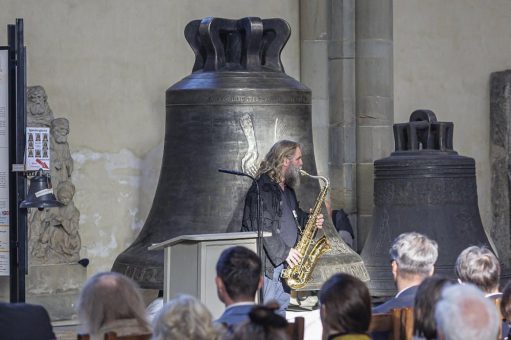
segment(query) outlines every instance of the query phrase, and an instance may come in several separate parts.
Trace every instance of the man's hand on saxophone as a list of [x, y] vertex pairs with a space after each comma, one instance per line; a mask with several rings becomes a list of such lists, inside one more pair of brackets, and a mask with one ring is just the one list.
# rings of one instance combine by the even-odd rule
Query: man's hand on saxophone
[[[316, 226], [318, 229], [322, 229], [324, 221], [324, 217], [321, 213], [317, 215], [316, 222]], [[312, 212], [312, 209], [309, 210]]]
[[289, 253], [286, 259], [287, 265], [288, 263], [289, 268], [292, 268], [299, 263], [302, 257], [302, 256], [295, 248], [291, 248]]

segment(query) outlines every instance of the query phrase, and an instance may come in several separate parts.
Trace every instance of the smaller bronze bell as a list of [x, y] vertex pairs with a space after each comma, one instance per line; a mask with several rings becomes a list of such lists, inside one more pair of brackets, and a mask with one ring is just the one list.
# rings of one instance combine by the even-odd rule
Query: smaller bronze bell
[[50, 179], [48, 175], [39, 170], [36, 175], [30, 181], [30, 185], [29, 190], [27, 196], [25, 200], [20, 203], [20, 208], [37, 208], [41, 210], [45, 208], [56, 207], [60, 207], [64, 205], [56, 199], [53, 193], [51, 186]]
[[[455, 279], [454, 265], [460, 252], [470, 245], [485, 244], [494, 249], [493, 243], [484, 230], [479, 213], [477, 194], [475, 160], [472, 158], [459, 155], [453, 148], [453, 132], [454, 124], [450, 122], [438, 122], [434, 113], [428, 110], [416, 110], [411, 114], [409, 123], [394, 124], [395, 150], [390, 156], [374, 161], [374, 197], [373, 224], [361, 254], [371, 279], [369, 286], [372, 295], [380, 297], [391, 296], [397, 292], [389, 265], [389, 250], [394, 239], [402, 233], [415, 231], [426, 235], [438, 243], [439, 255], [435, 267], [436, 274]], [[501, 277], [508, 277], [508, 269], [503, 268]]]

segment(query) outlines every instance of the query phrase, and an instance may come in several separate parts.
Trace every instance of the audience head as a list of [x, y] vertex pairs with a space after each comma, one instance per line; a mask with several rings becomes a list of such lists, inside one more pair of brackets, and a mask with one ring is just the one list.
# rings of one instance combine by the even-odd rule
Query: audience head
[[484, 246], [470, 246], [461, 252], [456, 261], [456, 275], [462, 283], [470, 283], [475, 285], [480, 289], [487, 294], [498, 292], [501, 268], [498, 260], [491, 250]]
[[94, 275], [86, 281], [80, 293], [77, 305], [78, 315], [87, 333], [96, 334], [102, 326], [111, 321], [122, 319], [136, 319], [141, 327], [151, 331], [145, 316], [145, 305], [137, 284], [129, 278], [119, 273], [113, 272], [102, 272]]
[[502, 316], [509, 322], [507, 323], [511, 323], [511, 281], [508, 281], [508, 282], [505, 287], [504, 287], [500, 305], [500, 308]]
[[249, 319], [238, 325], [231, 334], [226, 336], [226, 340], [287, 340], [288, 337], [286, 329], [288, 324], [285, 318], [275, 313], [280, 306], [276, 303], [272, 303], [265, 305], [257, 305], [249, 312]]
[[433, 274], [434, 270], [434, 265], [438, 256], [438, 246], [435, 241], [422, 234], [414, 232], [400, 234], [394, 241], [389, 252], [392, 260], [392, 270], [395, 280], [402, 279], [422, 279]]
[[419, 286], [416, 293], [414, 305], [414, 334], [426, 339], [436, 339], [437, 337], [435, 317], [434, 313], [435, 311], [435, 306], [440, 297], [443, 288], [454, 283], [452, 280], [438, 276], [432, 276], [425, 279]]
[[321, 306], [320, 314], [325, 335], [342, 332], [349, 333], [366, 333], [369, 327], [371, 316], [371, 301], [369, 291], [365, 283], [353, 276], [344, 273], [340, 273], [334, 275], [324, 283], [318, 295]]
[[452, 285], [446, 287], [442, 290], [441, 297], [436, 306], [435, 311], [435, 318], [439, 339], [448, 340], [469, 340], [496, 339], [499, 331], [499, 323], [500, 323], [494, 303], [489, 299], [485, 298], [484, 294], [476, 287], [470, 284]]
[[240, 246], [236, 246], [227, 249], [222, 252], [216, 266], [217, 276], [215, 280], [217, 287], [218, 298], [227, 305], [237, 302], [246, 301], [254, 301], [257, 290], [262, 284], [263, 280], [261, 272], [261, 261], [256, 253], [245, 247]]
[[220, 331], [212, 324], [212, 316], [208, 309], [196, 298], [188, 295], [181, 295], [165, 304], [154, 320], [153, 327], [153, 340], [167, 340], [172, 339], [195, 340], [213, 340], [220, 337]]

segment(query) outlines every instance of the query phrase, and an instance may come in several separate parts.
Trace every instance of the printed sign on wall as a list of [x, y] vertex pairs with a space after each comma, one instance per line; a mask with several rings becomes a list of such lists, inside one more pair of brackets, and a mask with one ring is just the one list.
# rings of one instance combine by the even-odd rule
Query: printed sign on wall
[[50, 129], [46, 127], [26, 127], [26, 145], [25, 156], [26, 160], [25, 165], [27, 171], [38, 170], [40, 169], [48, 171], [50, 170]]

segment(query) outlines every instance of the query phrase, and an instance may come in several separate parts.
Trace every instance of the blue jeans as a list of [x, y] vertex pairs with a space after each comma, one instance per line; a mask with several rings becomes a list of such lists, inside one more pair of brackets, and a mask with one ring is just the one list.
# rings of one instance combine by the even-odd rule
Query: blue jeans
[[270, 301], [275, 301], [279, 304], [280, 308], [275, 312], [285, 318], [285, 311], [289, 304], [290, 298], [290, 294], [286, 293], [284, 290], [280, 275], [285, 266], [280, 265], [275, 268], [273, 274], [273, 278], [271, 279], [266, 276], [264, 277], [263, 296], [263, 301], [265, 304]]

